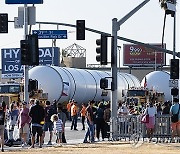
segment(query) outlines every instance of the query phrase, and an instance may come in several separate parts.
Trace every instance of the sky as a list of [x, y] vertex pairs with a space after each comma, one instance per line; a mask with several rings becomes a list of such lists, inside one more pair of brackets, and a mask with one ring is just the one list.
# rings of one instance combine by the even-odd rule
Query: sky
[[[112, 19], [116, 17], [119, 21], [123, 17], [143, 1], [144, 0], [44, 0], [44, 3], [36, 5], [36, 22], [56, 22], [72, 24], [76, 25], [76, 20], [85, 20], [87, 28], [98, 30], [103, 32], [112, 33]], [[150, 0], [146, 5], [137, 12], [123, 24], [118, 32], [118, 36], [120, 36], [131, 39], [146, 43], [161, 43], [162, 38], [162, 34], [164, 15], [164, 10], [160, 8], [159, 0]], [[59, 26], [59, 29], [66, 30], [72, 33], [68, 33], [68, 39], [60, 39], [56, 41], [56, 45], [62, 49], [63, 49], [75, 43], [81, 46], [86, 49], [86, 57], [87, 64], [98, 64], [96, 61], [96, 39], [100, 38], [101, 35], [86, 31], [86, 40], [76, 40], [76, 29], [71, 27]], [[14, 24], [9, 22], [9, 30], [8, 34], [0, 34], [0, 48], [20, 48], [20, 40], [23, 40], [24, 30], [22, 29], [14, 29]], [[173, 50], [173, 28], [174, 20], [169, 14], [167, 17], [166, 24], [164, 41], [168, 50]], [[5, 0], [0, 0], [0, 13], [8, 13], [9, 20], [14, 20], [14, 17], [18, 17], [18, 7], [24, 5], [9, 5], [5, 4]], [[179, 23], [180, 15], [179, 11], [180, 7], [178, 2], [176, 8], [177, 9], [176, 26], [176, 52], [180, 52], [180, 21]], [[51, 47], [52, 43], [52, 40], [39, 40], [39, 47]], [[120, 53], [120, 61], [122, 67], [123, 59], [123, 44], [129, 43], [119, 40], [118, 41], [118, 46], [122, 46]], [[57, 26], [53, 25], [41, 25], [41, 30], [57, 30]], [[40, 25], [35, 25], [31, 28], [34, 30], [38, 30]], [[169, 60], [172, 56], [167, 54], [167, 59], [166, 63], [169, 64]], [[109, 60], [110, 62], [110, 56], [108, 56]], [[108, 52], [110, 55], [110, 50]]]

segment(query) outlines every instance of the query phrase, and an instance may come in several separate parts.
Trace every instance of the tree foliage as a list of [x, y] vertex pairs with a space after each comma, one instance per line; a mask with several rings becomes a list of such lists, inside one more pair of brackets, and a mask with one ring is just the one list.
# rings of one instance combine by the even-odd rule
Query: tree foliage
[[159, 0], [159, 1], [161, 8], [165, 9], [166, 7], [166, 3], [169, 2], [175, 4], [176, 4], [177, 1], [175, 0]]

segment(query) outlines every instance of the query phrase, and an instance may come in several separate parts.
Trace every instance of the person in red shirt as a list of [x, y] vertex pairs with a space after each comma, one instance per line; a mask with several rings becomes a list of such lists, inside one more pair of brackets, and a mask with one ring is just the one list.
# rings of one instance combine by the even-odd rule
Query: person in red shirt
[[71, 117], [71, 107], [73, 103], [71, 100], [67, 103], [66, 109], [67, 107], [68, 119], [69, 120], [71, 121], [72, 120]]
[[82, 108], [80, 112], [81, 114], [82, 123], [83, 129], [81, 130], [85, 130], [85, 121], [86, 111], [86, 107], [84, 103], [82, 103]]

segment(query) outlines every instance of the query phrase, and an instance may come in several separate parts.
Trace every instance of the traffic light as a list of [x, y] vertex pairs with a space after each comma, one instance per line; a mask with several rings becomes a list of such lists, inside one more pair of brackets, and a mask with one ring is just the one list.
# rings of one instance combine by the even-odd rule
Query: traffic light
[[30, 51], [30, 44], [28, 40], [21, 40], [20, 42], [21, 56], [21, 65], [30, 65], [31, 61], [31, 57], [29, 56], [31, 56]]
[[108, 80], [105, 78], [101, 78], [100, 81], [100, 87], [101, 89], [105, 89], [108, 88]]
[[38, 39], [38, 35], [34, 34], [32, 35], [28, 35], [28, 39], [30, 44], [29, 49], [30, 47], [30, 52], [31, 56], [29, 57], [31, 57], [31, 61], [30, 65], [39, 65], [39, 54]]
[[76, 23], [76, 39], [79, 40], [85, 40], [85, 20], [77, 20]]
[[36, 80], [29, 79], [28, 90], [28, 92], [30, 92], [34, 91], [38, 89], [38, 81]]
[[176, 96], [178, 96], [179, 92], [179, 89], [177, 88], [172, 88], [171, 91], [171, 95]]
[[8, 14], [0, 14], [0, 33], [8, 33]]
[[170, 64], [170, 79], [179, 79], [179, 59], [171, 59]]
[[99, 55], [96, 56], [96, 60], [99, 62], [100, 62], [101, 65], [107, 65], [107, 36], [102, 34], [101, 37], [101, 39], [97, 39], [96, 41], [96, 45], [98, 46], [96, 49], [96, 53]]
[[21, 40], [20, 45], [21, 43], [21, 65], [28, 65], [30, 66], [35, 65], [39, 65], [39, 55], [38, 40], [38, 36], [34, 34], [33, 35], [29, 35], [27, 36], [27, 40]]

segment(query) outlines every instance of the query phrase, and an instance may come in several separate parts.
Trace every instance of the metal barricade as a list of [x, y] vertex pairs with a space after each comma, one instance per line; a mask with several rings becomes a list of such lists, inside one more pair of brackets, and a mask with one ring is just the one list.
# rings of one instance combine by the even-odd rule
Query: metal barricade
[[[134, 134], [138, 134], [138, 136], [144, 139], [145, 138], [147, 138], [147, 132], [145, 124], [141, 123], [141, 115], [129, 115], [125, 116], [121, 116], [116, 119], [118, 133], [114, 136], [112, 137], [116, 139], [124, 139], [126, 140], [131, 138]], [[153, 134], [153, 138], [161, 139], [170, 138], [171, 136], [171, 130], [170, 126], [171, 124], [171, 120], [170, 115], [158, 115], [160, 116], [156, 116], [155, 121], [155, 129]]]
[[160, 116], [156, 116], [155, 121], [155, 128], [154, 137], [158, 139], [162, 139], [164, 140], [166, 138], [170, 138], [171, 136], [171, 126], [170, 128], [171, 124], [171, 119], [170, 115], [158, 115]]

